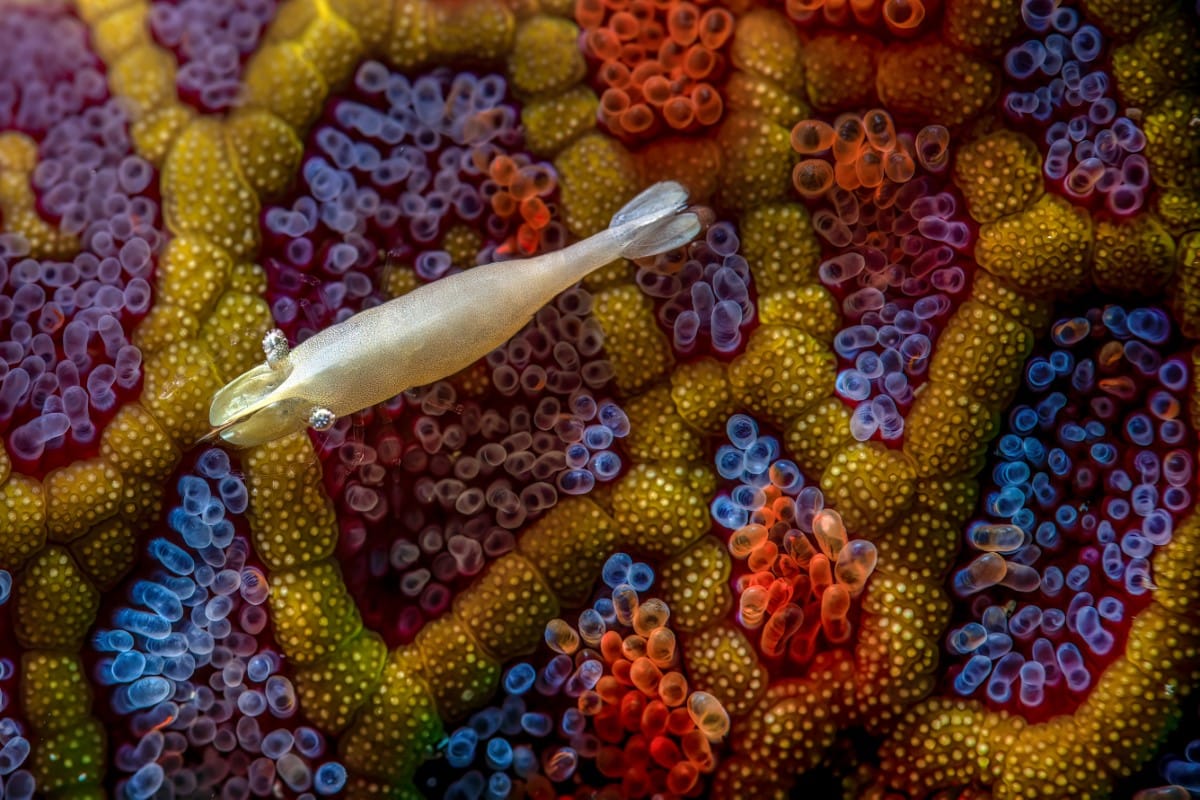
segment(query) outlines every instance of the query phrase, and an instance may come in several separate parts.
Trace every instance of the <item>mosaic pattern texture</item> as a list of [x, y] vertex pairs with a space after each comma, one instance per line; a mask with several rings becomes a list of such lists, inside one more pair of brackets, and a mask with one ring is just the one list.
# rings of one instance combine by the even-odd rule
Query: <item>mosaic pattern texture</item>
[[[1200, 797], [1200, 469], [1200, 6], [1178, 0], [234, 0], [0, 0], [0, 798], [738, 798], [837, 797], [881, 800]], [[654, 258], [605, 264], [538, 312], [516, 336], [464, 371], [316, 429], [239, 451], [206, 440], [212, 394], [263, 359], [263, 334], [279, 327], [293, 345], [357, 313], [478, 265], [552, 253], [601, 230], [638, 191], [661, 179], [683, 182], [704, 228], [693, 244]]]

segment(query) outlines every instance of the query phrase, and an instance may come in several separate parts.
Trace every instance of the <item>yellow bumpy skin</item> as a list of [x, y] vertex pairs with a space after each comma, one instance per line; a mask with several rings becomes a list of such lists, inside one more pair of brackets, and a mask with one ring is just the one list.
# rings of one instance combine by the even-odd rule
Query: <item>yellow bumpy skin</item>
[[[259, 210], [257, 198], [239, 179], [221, 129], [215, 121], [204, 120], [195, 122], [182, 132], [165, 163], [161, 180], [165, 199], [163, 213], [172, 230], [205, 238], [236, 255], [251, 252], [257, 247], [257, 225], [253, 223]], [[186, 203], [175, 198], [188, 198]]]
[[831, 505], [839, 510], [847, 529], [859, 531], [876, 531], [888, 527], [906, 510], [914, 495], [916, 475], [912, 464], [904, 454], [889, 449], [877, 442], [856, 443], [837, 452], [822, 475], [821, 488]]
[[336, 732], [343, 730], [379, 683], [387, 654], [387, 649], [381, 637], [373, 632], [365, 631], [338, 646], [330, 657], [310, 666], [296, 669], [297, 689], [305, 715], [322, 730]]
[[137, 556], [137, 536], [132, 524], [117, 516], [94, 526], [84, 537], [72, 542], [70, 548], [81, 568], [93, 584], [102, 591], [108, 591], [115, 587], [133, 565]]
[[572, 23], [559, 18], [539, 15], [525, 22], [517, 28], [515, 46], [509, 58], [509, 69], [515, 91], [522, 95], [548, 95], [560, 93], [582, 79], [586, 69], [582, 53], [577, 44], [580, 29]]
[[247, 65], [244, 81], [247, 106], [262, 108], [276, 115], [293, 128], [304, 128], [315, 118], [328, 91], [327, 84], [314, 65], [305, 58], [303, 50], [294, 42], [268, 43], [257, 52]]
[[740, 234], [743, 253], [750, 265], [756, 285], [764, 293], [779, 290], [784, 290], [815, 282], [818, 268], [822, 260], [821, 245], [812, 227], [810, 215], [805, 207], [797, 202], [760, 205], [747, 212], [742, 219]]
[[559, 604], [532, 562], [516, 553], [509, 553], [492, 563], [487, 570], [454, 600], [454, 611], [459, 620], [472, 631], [481, 645], [489, 652], [504, 660], [531, 653], [542, 639], [545, 624], [559, 612]]
[[836, 377], [834, 359], [827, 347], [811, 336], [797, 329], [779, 325], [764, 325], [754, 331], [743, 355], [733, 362], [728, 372], [734, 397], [752, 411], [782, 425], [799, 415], [822, 399], [832, 394]]
[[726, 622], [706, 627], [684, 640], [684, 659], [687, 666], [691, 685], [717, 697], [729, 713], [736, 717], [746, 713], [755, 703], [767, 686], [767, 672], [758, 662], [754, 647], [748, 640], [741, 628]]
[[736, 410], [725, 368], [720, 362], [707, 357], [680, 366], [671, 374], [672, 398], [677, 410], [687, 423], [702, 433], [713, 434], [723, 430], [726, 421]]
[[792, 420], [784, 432], [789, 451], [807, 475], [816, 475], [823, 472], [836, 452], [853, 442], [849, 427], [851, 412], [839, 398], [829, 397], [819, 402]]
[[625, 406], [631, 425], [631, 430], [625, 441], [628, 452], [635, 462], [670, 460], [686, 460], [694, 463], [704, 460], [703, 442], [677, 411], [672, 399], [670, 389], [663, 383], [627, 402]]
[[601, 291], [594, 299], [593, 314], [604, 333], [606, 351], [614, 367], [614, 381], [623, 392], [637, 393], [667, 373], [675, 362], [669, 342], [655, 320], [652, 301], [634, 285], [620, 285]]
[[517, 550], [530, 562], [536, 566], [549, 585], [552, 592], [565, 605], [578, 605], [590, 592], [596, 576], [606, 559], [620, 546], [615, 523], [596, 503], [586, 497], [573, 497], [561, 501], [527, 529], [518, 540]]
[[629, 152], [618, 142], [593, 132], [579, 138], [559, 154], [553, 163], [559, 175], [560, 193], [564, 220], [572, 232], [581, 236], [597, 233], [625, 199], [633, 196], [636, 190], [636, 164]]
[[515, 20], [509, 3], [498, 0], [461, 0], [457, 3], [429, 2], [429, 34], [431, 49], [439, 60], [452, 61], [464, 58], [487, 60], [499, 58], [512, 50]]
[[958, 549], [960, 532], [958, 526], [929, 511], [911, 509], [889, 529], [872, 537], [878, 551], [880, 570], [891, 568], [903, 568], [930, 582], [937, 582], [946, 574]]
[[906, 47], [891, 47], [880, 57], [876, 88], [880, 99], [895, 116], [912, 116], [949, 126], [958, 125], [972, 118], [994, 101], [1000, 87], [999, 72], [990, 65], [972, 58], [943, 43], [936, 40]]
[[825, 287], [813, 284], [781, 289], [759, 295], [760, 318], [764, 324], [786, 324], [800, 329], [827, 344], [831, 344], [841, 324], [841, 316], [836, 299]]
[[15, 567], [40, 550], [46, 539], [46, 515], [45, 492], [41, 482], [21, 475], [9, 475], [8, 479], [0, 488], [0, 562]]
[[995, 276], [985, 271], [977, 271], [971, 292], [971, 298], [1004, 313], [1005, 315], [1040, 335], [1046, 331], [1049, 325], [1053, 305], [1051, 299], [1044, 297], [1038, 297], [1025, 293], [1006, 280]]
[[1098, 289], [1114, 296], [1159, 293], [1171, 277], [1176, 265], [1176, 243], [1158, 217], [1150, 213], [1143, 213], [1131, 219], [1117, 222], [1102, 219], [1095, 225], [1095, 255], [1093, 267], [1093, 279]]
[[1146, 154], [1156, 185], [1195, 192], [1200, 190], [1200, 128], [1191, 121], [1200, 116], [1200, 97], [1185, 91], [1178, 91], [1170, 94], [1147, 115], [1143, 127], [1147, 141]]
[[47, 502], [47, 520], [50, 536], [53, 540], [67, 542], [79, 537], [93, 524], [116, 513], [122, 490], [122, 476], [115, 467], [100, 458], [76, 462], [49, 474], [44, 482]]
[[731, 50], [731, 58], [734, 66], [741, 70], [758, 74], [771, 80], [787, 92], [797, 92], [803, 85], [803, 71], [801, 53], [804, 46], [794, 28], [785, 17], [775, 10], [758, 9], [745, 14], [737, 23]]
[[1004, 216], [1023, 210], [1043, 194], [1043, 185], [1041, 173], [1041, 155], [1035, 143], [1026, 136], [1007, 130], [1001, 130], [982, 137], [968, 144], [958, 152], [954, 165], [954, 182], [963, 193], [971, 216], [979, 223], [992, 222]]
[[745, 721], [743, 739], [747, 744], [747, 755], [762, 771], [778, 774], [786, 771], [811, 769], [816, 766], [824, 752], [833, 742], [846, 708], [847, 688], [851, 676], [848, 660], [844, 652], [823, 654], [809, 668], [805, 679], [777, 682], [768, 689], [762, 700]]
[[626, 545], [638, 551], [663, 557], [674, 554], [697, 541], [711, 525], [707, 499], [715, 487], [715, 476], [704, 467], [691, 467], [681, 462], [665, 462], [660, 464], [641, 464], [634, 467], [616, 485], [613, 499], [614, 515], [618, 528], [626, 532]]
[[1083, 5], [1090, 19], [1095, 19], [1105, 33], [1119, 39], [1128, 38], [1155, 19], [1161, 19], [1172, 7], [1170, 0], [1089, 0]]
[[475, 708], [496, 689], [500, 678], [500, 661], [485, 653], [466, 626], [456, 618], [447, 616], [427, 623], [417, 635], [414, 644], [423, 657], [424, 671], [431, 691], [443, 718], [456, 718]]
[[855, 657], [855, 671], [859, 692], [856, 699], [862, 724], [871, 732], [887, 730], [890, 724], [905, 708], [931, 691], [934, 684], [940, 642], [932, 637], [923, 636], [913, 631], [902, 607], [895, 607], [886, 614], [862, 613]]
[[737, 112], [727, 116], [717, 135], [717, 140], [725, 155], [718, 194], [721, 204], [738, 209], [747, 209], [769, 201], [779, 200], [787, 196], [791, 188], [791, 169], [797, 158], [790, 145], [790, 135], [788, 129], [761, 113]]
[[1000, 311], [971, 299], [961, 306], [947, 324], [939, 343], [940, 348], [930, 368], [930, 376], [933, 381], [956, 386], [969, 396], [984, 402], [998, 412], [1007, 404], [1021, 384], [1024, 364], [1033, 347], [1033, 332]]
[[1182, 18], [1176, 13], [1165, 10], [1154, 19], [1154, 25], [1140, 34], [1135, 41], [1115, 49], [1112, 56], [1112, 72], [1125, 103], [1143, 109], [1151, 108], [1158, 104], [1168, 92], [1193, 84], [1200, 65], [1200, 31], [1194, 23]]
[[953, 45], [967, 51], [997, 57], [1005, 52], [1007, 41], [1020, 30], [1022, 23], [1020, 16], [1020, 5], [1002, 0], [946, 0], [943, 25], [943, 36]]
[[980, 266], [994, 274], [1008, 279], [1022, 289], [1034, 294], [1075, 292], [1083, 288], [1087, 282], [1092, 240], [1092, 224], [1087, 212], [1054, 195], [1044, 195], [1026, 210], [981, 226], [976, 256]]
[[952, 385], [930, 382], [915, 403], [908, 417], [904, 450], [911, 458], [920, 477], [948, 477], [963, 472], [975, 473], [983, 467], [987, 444], [1000, 428], [999, 414], [983, 402], [973, 399], [964, 391]]
[[79, 657], [73, 654], [33, 650], [24, 654], [22, 661], [22, 696], [25, 714], [34, 729], [27, 733], [36, 744], [32, 760], [28, 765], [35, 778], [39, 796], [60, 797], [104, 797], [99, 787], [105, 771], [105, 732], [100, 723], [89, 716], [92, 700], [85, 671]]
[[[790, 93], [770, 78], [753, 72], [738, 72], [733, 73], [725, 87], [726, 105], [730, 111], [742, 111], [761, 114], [780, 125], [789, 126], [795, 121], [811, 115], [811, 108], [798, 93]], [[669, 138], [659, 142], [671, 142]]]
[[234, 114], [229, 121], [229, 141], [242, 173], [251, 186], [260, 196], [277, 195], [282, 193], [299, 167], [303, 149], [295, 130], [280, 118], [264, 110], [246, 110]]
[[100, 602], [99, 593], [80, 570], [67, 550], [55, 545], [42, 550], [25, 569], [15, 587], [16, 599], [16, 630], [18, 640], [27, 647], [53, 649], [79, 648], [93, 621]]
[[922, 796], [943, 786], [976, 782], [990, 785], [1002, 774], [1007, 754], [1024, 724], [1019, 718], [989, 713], [977, 702], [948, 698], [931, 700], [906, 714], [881, 749], [882, 768], [893, 786], [903, 789], [916, 796]]
[[270, 603], [278, 642], [297, 664], [309, 664], [326, 657], [362, 628], [361, 616], [346, 588], [337, 565], [329, 559], [289, 570], [276, 572], [271, 575]]
[[565, 146], [594, 128], [599, 101], [594, 92], [585, 86], [577, 86], [561, 94], [535, 99], [525, 104], [522, 109], [521, 118], [525, 133], [526, 145], [532, 154], [542, 156], [554, 155]]
[[922, 479], [918, 482], [913, 505], [911, 509], [913, 515], [923, 512], [928, 512], [956, 526], [964, 524], [974, 511], [980, 490], [978, 483], [968, 476], [955, 476], [947, 478]]
[[[913, 632], [934, 640], [939, 636], [949, 621], [952, 601], [942, 588], [939, 577], [921, 578], [905, 567], [881, 561], [871, 581], [869, 590], [863, 594], [862, 607], [865, 613], [891, 617], [901, 621]], [[932, 556], [948, 567], [953, 556], [953, 549], [946, 548]], [[941, 539], [947, 531], [943, 527]]]
[[663, 598], [672, 610], [672, 626], [680, 631], [687, 632], [699, 631], [715, 623], [728, 614], [733, 600], [728, 581], [732, 569], [728, 552], [717, 539], [708, 535], [690, 548], [666, 563], [658, 580]]
[[371, 693], [355, 724], [341, 740], [341, 756], [344, 764], [353, 771], [394, 782], [410, 778], [420, 764], [432, 755], [438, 743], [444, 736], [443, 726], [424, 678], [421, 654], [412, 645], [394, 650], [384, 668], [382, 679], [377, 689]]
[[874, 95], [874, 85], [876, 80], [877, 54], [881, 48], [879, 41], [870, 36], [837, 32], [817, 36], [804, 45], [803, 58], [807, 76], [806, 90], [809, 102], [819, 111], [829, 111], [870, 104]]
[[1179, 241], [1176, 255], [1177, 265], [1172, 282], [1167, 293], [1168, 301], [1184, 335], [1193, 338], [1200, 337], [1200, 231], [1184, 235]]
[[226, 251], [197, 236], [181, 235], [174, 238], [168, 243], [159, 259], [156, 287], [157, 299], [180, 306], [197, 318], [205, 318], [210, 314], [232, 270], [232, 259]]
[[251, 498], [249, 517], [252, 528], [252, 540], [259, 557], [272, 569], [292, 568], [332, 556], [337, 541], [338, 527], [334, 509], [320, 482], [320, 470], [306, 436], [293, 434], [248, 452], [243, 462], [247, 472], [246, 484]]

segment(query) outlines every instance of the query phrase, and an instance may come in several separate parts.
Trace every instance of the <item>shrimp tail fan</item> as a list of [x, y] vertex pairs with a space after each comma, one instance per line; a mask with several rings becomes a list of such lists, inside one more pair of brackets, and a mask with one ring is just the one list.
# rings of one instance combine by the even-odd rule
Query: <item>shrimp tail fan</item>
[[630, 259], [650, 257], [682, 247], [695, 238], [701, 230], [701, 222], [697, 215], [686, 210], [688, 205], [688, 193], [684, 187], [672, 180], [655, 184], [638, 195], [615, 214], [611, 221], [610, 228], [628, 228], [629, 239], [622, 247], [621, 255]]

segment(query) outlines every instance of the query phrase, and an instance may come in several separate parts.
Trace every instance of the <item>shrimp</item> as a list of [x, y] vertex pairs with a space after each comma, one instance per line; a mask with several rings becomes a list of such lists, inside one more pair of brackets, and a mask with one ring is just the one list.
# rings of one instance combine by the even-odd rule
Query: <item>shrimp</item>
[[615, 214], [607, 229], [559, 251], [532, 258], [484, 265], [444, 278], [322, 330], [292, 349], [281, 330], [270, 331], [262, 342], [267, 361], [243, 373], [215, 393], [208, 417], [213, 428], [206, 438], [219, 438], [236, 447], [258, 446], [306, 427], [327, 431], [337, 419], [386, 400], [411, 387], [431, 383], [462, 370], [511, 338], [548, 302], [594, 270], [620, 257], [644, 258], [684, 246], [700, 232], [701, 220], [688, 207], [688, 193], [678, 182], [660, 182], [646, 189]]

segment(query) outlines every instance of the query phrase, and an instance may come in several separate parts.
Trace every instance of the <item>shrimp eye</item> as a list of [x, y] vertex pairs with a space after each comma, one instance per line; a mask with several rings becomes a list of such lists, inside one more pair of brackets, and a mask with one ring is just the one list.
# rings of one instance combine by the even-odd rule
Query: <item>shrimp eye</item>
[[308, 423], [313, 429], [319, 431], [325, 431], [331, 428], [336, 420], [336, 415], [328, 409], [323, 407], [315, 407], [309, 415]]
[[280, 329], [273, 329], [266, 334], [262, 341], [262, 347], [265, 354], [268, 366], [272, 369], [279, 369], [284, 363], [291, 352], [285, 334]]

